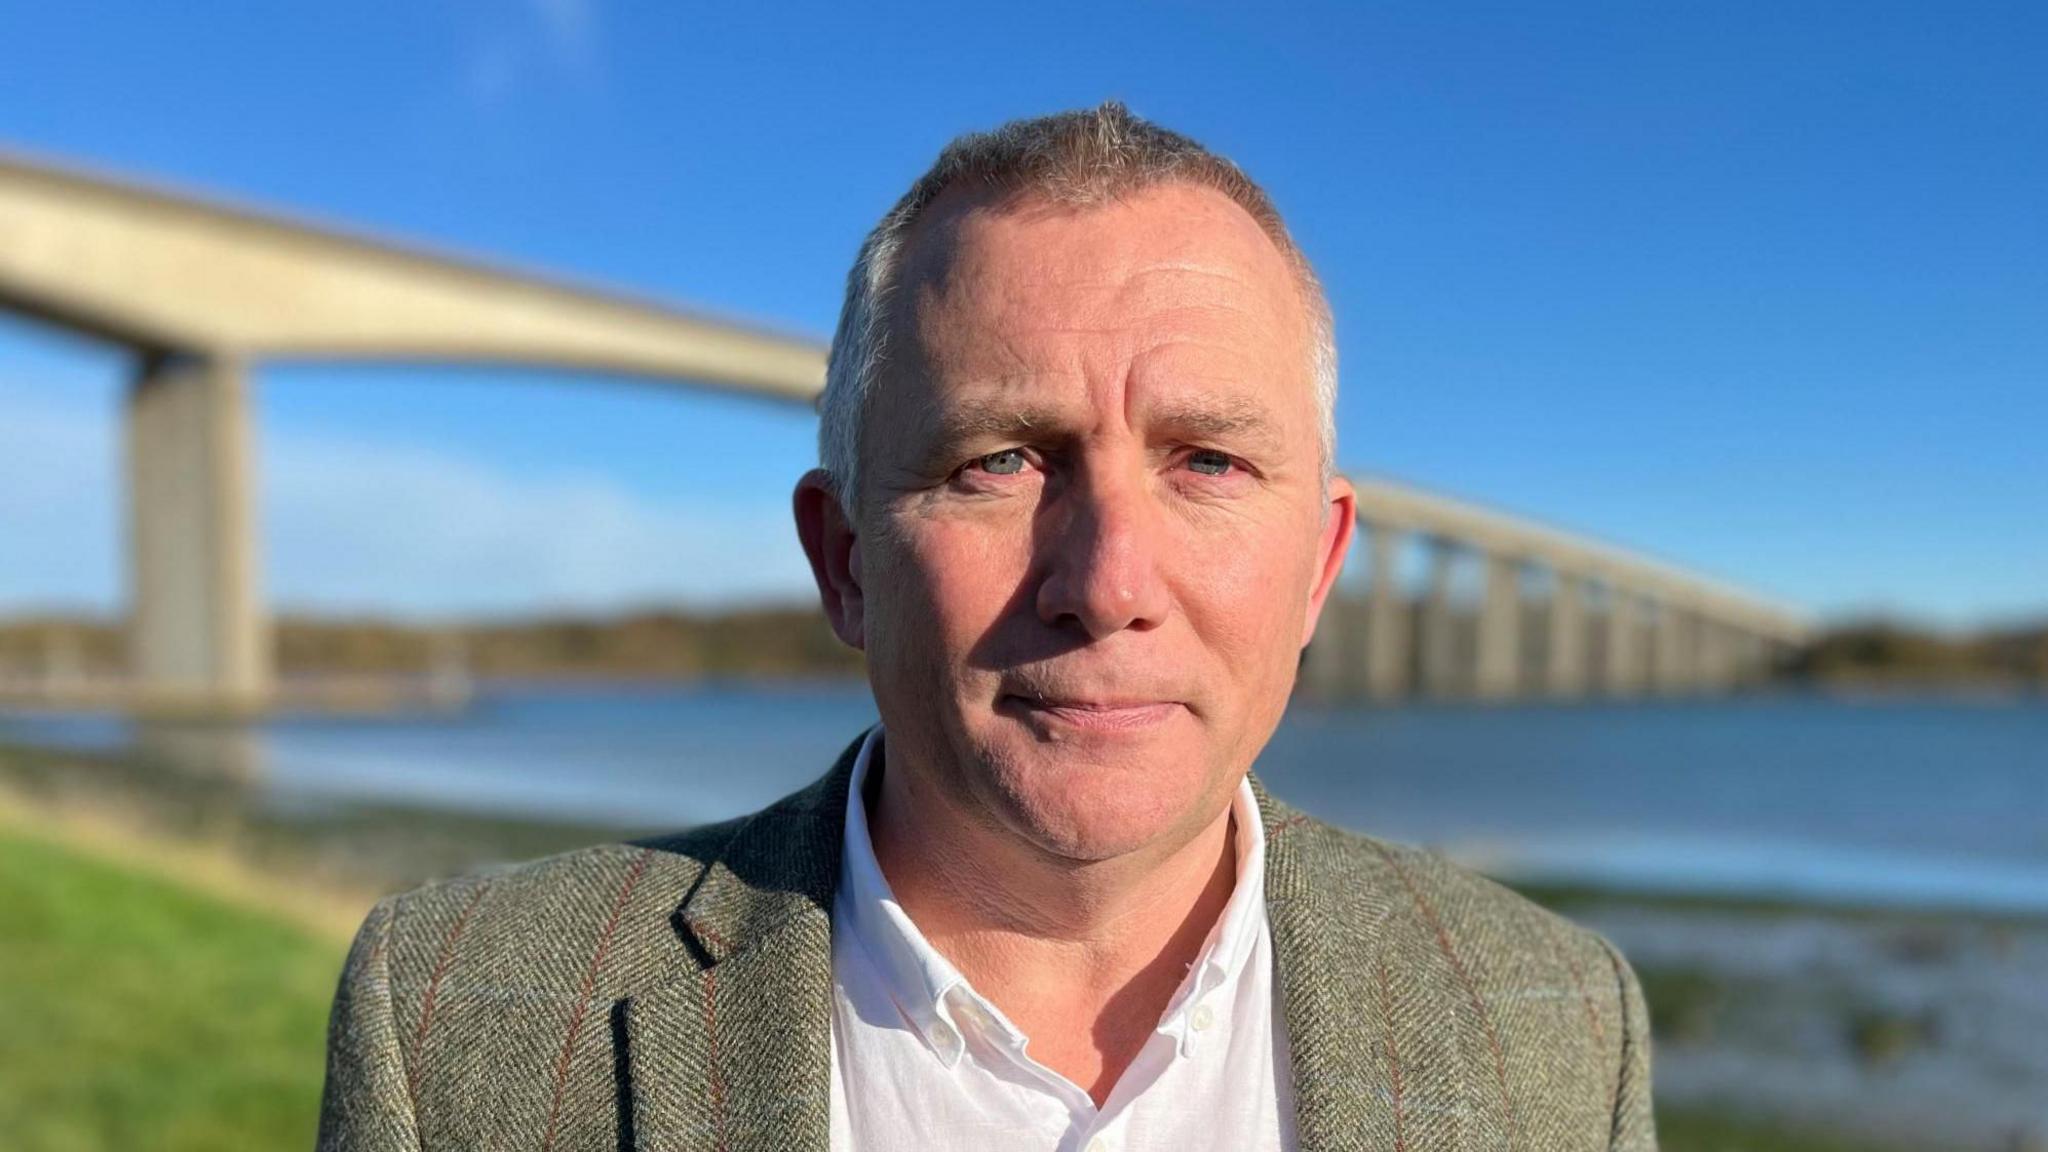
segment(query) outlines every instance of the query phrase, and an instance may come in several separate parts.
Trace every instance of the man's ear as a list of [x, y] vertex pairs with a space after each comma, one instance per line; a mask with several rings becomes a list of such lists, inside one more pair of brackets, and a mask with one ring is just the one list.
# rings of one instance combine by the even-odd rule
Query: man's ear
[[850, 647], [864, 649], [865, 640], [860, 548], [858, 537], [834, 490], [828, 473], [814, 468], [798, 480], [793, 496], [793, 507], [798, 535], [813, 572], [825, 614], [836, 635]]
[[1356, 531], [1356, 494], [1346, 477], [1339, 475], [1332, 477], [1318, 544], [1318, 579], [1312, 590], [1300, 643], [1305, 649], [1314, 633], [1321, 611], [1341, 572]]

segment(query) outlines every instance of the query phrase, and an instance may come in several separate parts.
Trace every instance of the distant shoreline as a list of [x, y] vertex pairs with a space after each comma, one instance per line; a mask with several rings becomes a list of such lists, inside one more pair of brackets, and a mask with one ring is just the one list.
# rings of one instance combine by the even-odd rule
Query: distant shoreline
[[[815, 606], [791, 604], [709, 612], [669, 609], [426, 623], [367, 617], [280, 616], [273, 624], [277, 669], [282, 676], [424, 676], [454, 673], [479, 680], [540, 678], [693, 683], [724, 678], [755, 681], [787, 676], [847, 681], [861, 677], [864, 658], [838, 641]], [[2048, 696], [2048, 622], [2026, 622], [1955, 633], [1886, 620], [1838, 621], [1772, 671], [1770, 685], [1873, 695]], [[71, 676], [117, 676], [126, 668], [126, 624], [106, 617], [53, 614], [0, 620], [0, 682]]]

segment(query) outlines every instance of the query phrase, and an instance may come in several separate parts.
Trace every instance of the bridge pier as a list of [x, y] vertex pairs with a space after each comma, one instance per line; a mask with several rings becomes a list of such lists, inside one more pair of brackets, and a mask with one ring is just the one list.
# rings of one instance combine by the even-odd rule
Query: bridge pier
[[1688, 614], [1667, 596], [1657, 602], [1652, 648], [1652, 680], [1658, 693], [1666, 695], [1677, 695], [1689, 692], [1694, 687]]
[[1715, 620], [1703, 618], [1698, 621], [1695, 650], [1693, 659], [1696, 682], [1708, 692], [1724, 692], [1732, 687], [1737, 677], [1734, 655], [1734, 633], [1730, 627]]
[[1517, 695], [1520, 687], [1521, 563], [1516, 557], [1489, 553], [1485, 558], [1485, 585], [1478, 623], [1475, 692], [1481, 699], [1496, 700], [1510, 699]]
[[1604, 678], [1606, 694], [1613, 697], [1631, 697], [1641, 694], [1644, 684], [1643, 641], [1641, 623], [1641, 601], [1621, 585], [1610, 583], [1607, 588], [1607, 612]]
[[1457, 663], [1456, 623], [1452, 598], [1457, 553], [1451, 541], [1439, 537], [1431, 539], [1428, 582], [1420, 610], [1419, 629], [1420, 633], [1418, 681], [1422, 694], [1442, 700], [1456, 695], [1460, 687]]
[[1328, 593], [1309, 644], [1304, 652], [1298, 674], [1298, 687], [1314, 699], [1332, 702], [1341, 696], [1349, 638], [1345, 635], [1348, 628], [1345, 609], [1347, 594], [1341, 579]]
[[1308, 651], [1309, 662], [1304, 671], [1305, 686], [1313, 698], [1329, 703], [1357, 700], [1362, 690], [1364, 675], [1364, 648], [1369, 639], [1363, 632], [1368, 604], [1357, 588], [1353, 574], [1346, 572], [1328, 596]]
[[1553, 573], [1553, 584], [1549, 608], [1548, 644], [1545, 669], [1545, 692], [1555, 698], [1576, 698], [1583, 695], [1586, 687], [1586, 631], [1583, 578], [1570, 573], [1558, 571]]
[[1368, 605], [1366, 625], [1366, 694], [1374, 701], [1392, 701], [1405, 695], [1407, 671], [1410, 665], [1409, 617], [1399, 586], [1397, 567], [1403, 533], [1381, 523], [1368, 524], [1369, 572]]
[[1743, 687], [1753, 686], [1765, 679], [1770, 670], [1769, 646], [1766, 640], [1756, 632], [1744, 630], [1735, 637], [1735, 660], [1737, 684]]
[[132, 386], [127, 409], [132, 669], [148, 703], [204, 709], [260, 706], [271, 690], [269, 628], [261, 603], [252, 492], [250, 401], [244, 365], [234, 357], [173, 354], [149, 356]]

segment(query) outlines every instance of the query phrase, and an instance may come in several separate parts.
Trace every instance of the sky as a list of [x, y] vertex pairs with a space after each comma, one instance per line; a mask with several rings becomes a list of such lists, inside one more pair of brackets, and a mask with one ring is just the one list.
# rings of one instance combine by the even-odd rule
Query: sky
[[[2021, 3], [1100, 5], [611, 4], [597, 0], [53, 5], [0, 1], [0, 148], [595, 283], [825, 339], [860, 237], [954, 134], [1112, 97], [1236, 160], [1270, 190], [1326, 284], [1338, 322], [1340, 463], [1628, 547], [1832, 619], [1878, 612], [1957, 628], [2048, 615], [2048, 6]], [[810, 592], [787, 514], [789, 485], [815, 459], [813, 418], [800, 406], [559, 374], [273, 364], [258, 378], [263, 584], [279, 610], [421, 617], [797, 600]], [[113, 612], [126, 601], [119, 449], [126, 356], [0, 313], [0, 615], [45, 610]]]

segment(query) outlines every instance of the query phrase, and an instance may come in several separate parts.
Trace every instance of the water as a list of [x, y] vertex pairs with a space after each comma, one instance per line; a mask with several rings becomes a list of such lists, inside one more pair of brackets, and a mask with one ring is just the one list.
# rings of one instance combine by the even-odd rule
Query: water
[[1857, 703], [1813, 697], [1708, 702], [1488, 709], [1439, 708], [1373, 712], [1293, 712], [1260, 766], [1275, 791], [1338, 823], [1446, 846], [1462, 857], [1497, 872], [1608, 885], [2048, 912], [2048, 704]]
[[[1810, 697], [1736, 701], [1488, 708], [1445, 706], [1356, 711], [1295, 707], [1256, 769], [1277, 795], [1344, 826], [1437, 846], [1498, 873], [1565, 881], [2048, 913], [2048, 703], [1856, 703]], [[0, 740], [115, 751], [140, 745], [241, 775], [277, 806], [389, 803], [618, 823], [652, 829], [721, 818], [754, 809], [814, 779], [876, 714], [863, 687], [836, 685], [766, 688], [509, 686], [490, 690], [472, 713], [452, 719], [347, 720], [282, 719], [251, 730], [161, 729], [100, 717], [0, 716]]]

